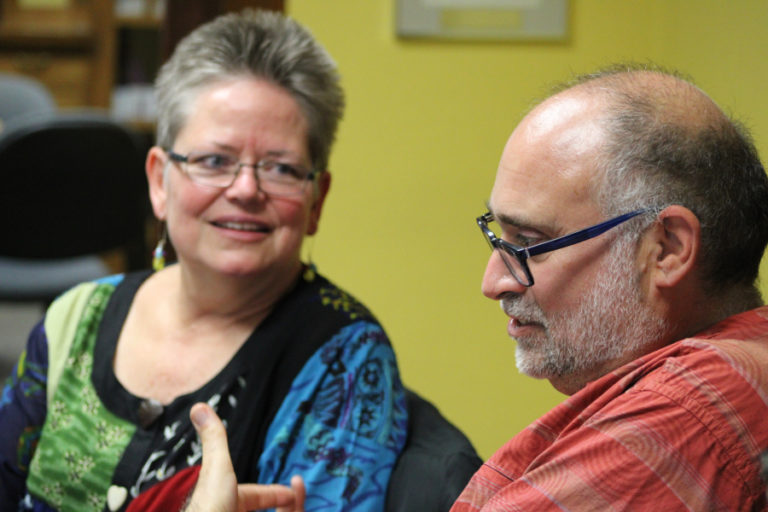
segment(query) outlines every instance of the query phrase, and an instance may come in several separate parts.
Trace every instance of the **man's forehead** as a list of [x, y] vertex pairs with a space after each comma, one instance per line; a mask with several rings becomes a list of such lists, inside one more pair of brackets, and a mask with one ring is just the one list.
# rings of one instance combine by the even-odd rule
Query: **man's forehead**
[[601, 212], [591, 193], [580, 193], [574, 188], [565, 186], [561, 183], [555, 183], [548, 187], [540, 188], [494, 186], [487, 204], [488, 209], [499, 223], [522, 228], [532, 228], [551, 235], [562, 234], [599, 222], [602, 218]]
[[565, 91], [544, 101], [533, 109], [521, 122], [518, 128], [524, 128], [531, 137], [541, 136], [552, 130], [562, 129], [562, 127], [581, 123], [595, 118], [595, 114], [603, 108], [605, 104], [599, 97], [582, 92], [572, 91]]
[[596, 217], [597, 206], [594, 201], [593, 185], [604, 137], [599, 124], [599, 111], [594, 104], [565, 96], [548, 103], [530, 113], [512, 134], [504, 149], [489, 202], [489, 206], [494, 213], [512, 218], [526, 219], [547, 225], [562, 225], [568, 217], [585, 215], [592, 218]]

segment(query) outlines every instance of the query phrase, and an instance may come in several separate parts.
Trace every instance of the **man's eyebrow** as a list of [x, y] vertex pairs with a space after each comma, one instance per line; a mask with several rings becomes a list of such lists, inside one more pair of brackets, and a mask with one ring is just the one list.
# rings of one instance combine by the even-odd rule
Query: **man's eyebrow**
[[532, 219], [518, 216], [514, 216], [500, 212], [497, 212], [492, 209], [489, 203], [486, 203], [486, 207], [496, 221], [500, 224], [511, 226], [513, 226], [519, 229], [530, 229], [538, 231], [543, 234], [554, 234], [558, 232], [554, 227], [537, 222]]
[[525, 224], [519, 219], [514, 218], [506, 214], [494, 211], [494, 210], [491, 206], [489, 201], [486, 201], [485, 204], [487, 210], [497, 222], [518, 227], [521, 227]]

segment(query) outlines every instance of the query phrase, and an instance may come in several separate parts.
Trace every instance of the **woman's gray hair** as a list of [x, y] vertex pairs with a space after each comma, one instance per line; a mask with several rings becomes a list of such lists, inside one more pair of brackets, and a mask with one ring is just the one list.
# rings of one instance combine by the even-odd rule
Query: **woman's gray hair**
[[[609, 217], [649, 206], [655, 214], [671, 204], [681, 205], [691, 210], [699, 219], [701, 227], [700, 274], [709, 291], [718, 292], [734, 288], [754, 288], [762, 255], [768, 242], [768, 178], [749, 134], [741, 125], [726, 115], [698, 89], [678, 74], [655, 68], [621, 65], [590, 76], [582, 82], [589, 88], [591, 81], [604, 92], [608, 105], [601, 123], [606, 135], [606, 146], [600, 161], [595, 185], [597, 202]], [[634, 71], [645, 71], [672, 78], [652, 87], [646, 87]], [[639, 218], [634, 229], [642, 228]]]
[[246, 9], [240, 13], [225, 14], [199, 27], [179, 42], [171, 58], [161, 67], [155, 85], [158, 105], [157, 144], [166, 149], [171, 148], [187, 119], [197, 94], [204, 88], [214, 83], [244, 76], [261, 78], [282, 87], [296, 100], [308, 123], [308, 148], [313, 168], [320, 171], [327, 169], [330, 151], [344, 107], [344, 97], [335, 63], [309, 32], [295, 21], [277, 12]]

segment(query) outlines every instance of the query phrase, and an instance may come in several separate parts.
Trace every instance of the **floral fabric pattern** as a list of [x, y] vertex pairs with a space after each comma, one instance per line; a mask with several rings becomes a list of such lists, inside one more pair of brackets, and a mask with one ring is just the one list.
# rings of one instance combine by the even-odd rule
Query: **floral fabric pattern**
[[[384, 331], [363, 304], [318, 275], [303, 281], [271, 316], [279, 318], [268, 328], [256, 329], [243, 348], [222, 372], [199, 390], [158, 409], [158, 416], [143, 424], [138, 409], [145, 400], [129, 394], [117, 381], [110, 366], [124, 317], [143, 276], [133, 276], [127, 292], [121, 276], [78, 287], [59, 299], [49, 311], [73, 319], [60, 329], [46, 319], [31, 332], [25, 352], [0, 397], [0, 510], [39, 511], [162, 511], [179, 509], [195, 481], [201, 458], [200, 442], [189, 420], [189, 409], [196, 401], [206, 401], [218, 412], [231, 432], [233, 422], [242, 421], [254, 426], [265, 413], [264, 440], [255, 444], [249, 435], [229, 437], [232, 453], [258, 449], [249, 459], [253, 467], [235, 464], [237, 473], [261, 482], [287, 483], [293, 474], [302, 474], [308, 486], [307, 510], [383, 510], [387, 484], [392, 467], [405, 442], [407, 423], [405, 398], [394, 354]], [[316, 340], [302, 346], [308, 355], [296, 357], [291, 349], [274, 357], [277, 371], [290, 359], [297, 369], [286, 382], [287, 392], [272, 413], [259, 412], [254, 388], [265, 372], [252, 368], [265, 347], [293, 346], [283, 336], [290, 331], [302, 341], [315, 335]], [[286, 329], [285, 319], [303, 319]]]
[[308, 492], [305, 505], [307, 512], [321, 510], [375, 510], [382, 505], [390, 472], [407, 434], [407, 417], [403, 403], [391, 400], [391, 395], [403, 392], [397, 374], [394, 358], [382, 330], [364, 322], [359, 322], [345, 328], [310, 359], [295, 380], [267, 435], [266, 447], [260, 459], [261, 483], [277, 482], [288, 483], [293, 474], [303, 474]]

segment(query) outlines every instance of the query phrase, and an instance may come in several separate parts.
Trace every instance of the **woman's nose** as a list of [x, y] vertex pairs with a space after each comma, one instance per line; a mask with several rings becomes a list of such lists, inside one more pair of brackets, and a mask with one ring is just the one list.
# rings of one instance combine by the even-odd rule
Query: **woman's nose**
[[227, 197], [241, 199], [251, 199], [255, 197], [261, 197], [264, 193], [261, 189], [255, 165], [242, 165], [235, 179], [232, 183], [226, 190]]

